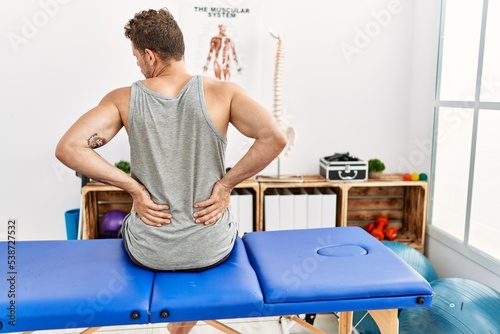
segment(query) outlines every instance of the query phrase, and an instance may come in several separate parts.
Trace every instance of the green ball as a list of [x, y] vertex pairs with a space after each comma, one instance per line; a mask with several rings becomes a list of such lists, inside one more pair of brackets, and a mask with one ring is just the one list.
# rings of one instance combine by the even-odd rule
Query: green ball
[[419, 180], [423, 181], [427, 181], [428, 177], [427, 174], [423, 173], [420, 173], [419, 176]]

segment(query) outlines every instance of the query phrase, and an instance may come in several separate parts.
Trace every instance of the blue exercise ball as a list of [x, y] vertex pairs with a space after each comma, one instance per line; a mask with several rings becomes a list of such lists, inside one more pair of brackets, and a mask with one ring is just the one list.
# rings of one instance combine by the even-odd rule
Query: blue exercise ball
[[110, 210], [103, 215], [99, 227], [101, 237], [108, 238], [117, 238], [120, 229], [122, 225], [123, 221], [127, 214], [123, 211], [119, 210]]
[[426, 279], [429, 283], [439, 278], [434, 268], [428, 259], [421, 253], [414, 248], [407, 245], [399, 242], [389, 241], [383, 241], [383, 244], [389, 248], [414, 269], [425, 279]]
[[[414, 248], [402, 243], [393, 241], [382, 241], [384, 245], [391, 249], [395, 253], [404, 261], [414, 269], [425, 279], [429, 282], [436, 280], [438, 276], [434, 268], [428, 259], [421, 253]], [[364, 311], [353, 312], [353, 325], [357, 324], [356, 329], [360, 334], [380, 334], [380, 331], [377, 325], [371, 316]]]
[[460, 333], [474, 334], [481, 333], [500, 333], [500, 293], [489, 286], [473, 280], [461, 278], [444, 278], [430, 282], [433, 289], [433, 302], [431, 308], [414, 308], [402, 310], [399, 318], [400, 328], [399, 334], [433, 333], [437, 334]]

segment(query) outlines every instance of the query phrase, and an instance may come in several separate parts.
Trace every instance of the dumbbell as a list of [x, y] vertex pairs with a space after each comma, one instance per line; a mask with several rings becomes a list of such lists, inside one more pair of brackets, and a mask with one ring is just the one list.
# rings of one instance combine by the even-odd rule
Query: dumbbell
[[368, 224], [365, 228], [370, 234], [380, 241], [385, 239], [392, 240], [396, 239], [398, 233], [396, 228], [387, 228], [389, 222], [386, 216], [378, 216], [374, 222]]
[[381, 241], [382, 239], [383, 241], [385, 237], [384, 230], [388, 225], [389, 223], [387, 217], [383, 216], [378, 216], [375, 221], [376, 222], [370, 223], [368, 224], [365, 229], [373, 236], [377, 239]]

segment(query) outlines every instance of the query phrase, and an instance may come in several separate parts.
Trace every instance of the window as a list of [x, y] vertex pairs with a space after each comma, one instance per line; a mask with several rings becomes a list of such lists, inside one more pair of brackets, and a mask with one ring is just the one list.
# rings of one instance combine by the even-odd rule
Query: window
[[441, 28], [435, 105], [434, 140], [432, 164], [432, 200], [430, 214], [431, 226], [445, 235], [468, 255], [498, 273], [500, 272], [500, 177], [500, 46], [500, 0], [471, 1], [467, 0], [442, 1]]

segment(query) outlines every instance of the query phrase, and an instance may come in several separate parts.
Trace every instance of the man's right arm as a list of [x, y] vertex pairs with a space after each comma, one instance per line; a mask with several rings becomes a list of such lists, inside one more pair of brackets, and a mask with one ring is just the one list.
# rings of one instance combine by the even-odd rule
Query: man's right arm
[[167, 205], [158, 205], [152, 202], [145, 187], [125, 173], [108, 162], [98, 154], [94, 150], [106, 144], [116, 135], [123, 125], [118, 106], [120, 98], [124, 91], [116, 90], [107, 95], [100, 103], [77, 120], [62, 137], [56, 148], [56, 157], [64, 164], [70, 168], [88, 177], [120, 188], [128, 192], [133, 197], [135, 210], [146, 224], [155, 226], [170, 222], [170, 215], [160, 211], [169, 209]]

